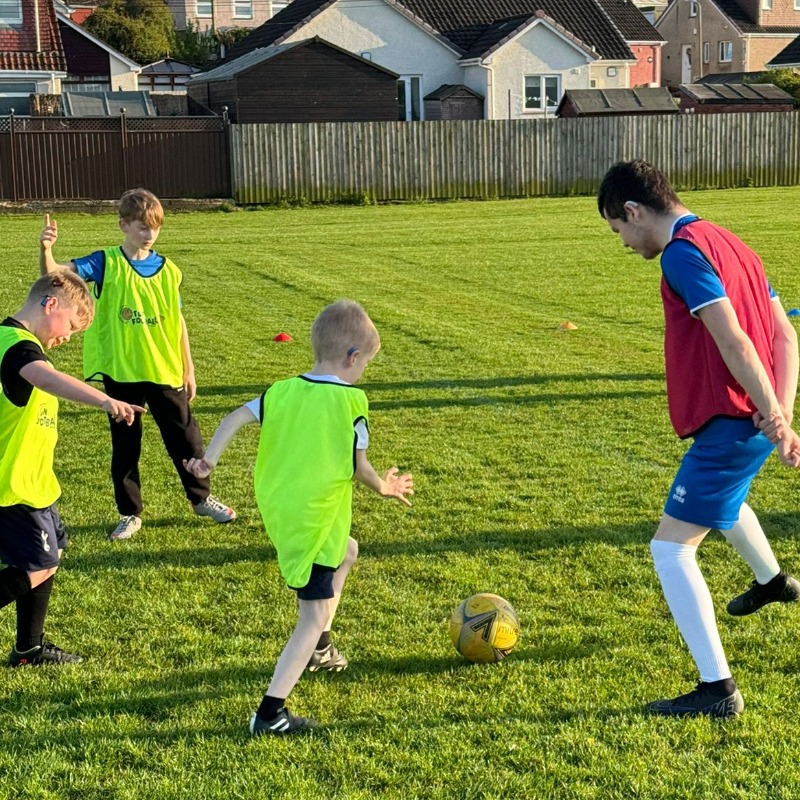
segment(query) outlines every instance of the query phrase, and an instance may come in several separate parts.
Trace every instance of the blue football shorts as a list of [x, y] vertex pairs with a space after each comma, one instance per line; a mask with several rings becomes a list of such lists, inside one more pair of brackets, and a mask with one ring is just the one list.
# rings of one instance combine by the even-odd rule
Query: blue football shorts
[[697, 435], [682, 461], [669, 493], [664, 512], [673, 518], [704, 527], [723, 530], [729, 529], [738, 521], [740, 507], [745, 502], [752, 481], [774, 448], [765, 435], [748, 418], [740, 419], [719, 417], [711, 420]]
[[67, 547], [69, 540], [55, 504], [39, 509], [20, 504], [0, 508], [0, 560], [7, 565], [29, 572], [52, 568], [58, 565], [60, 560], [58, 551]]

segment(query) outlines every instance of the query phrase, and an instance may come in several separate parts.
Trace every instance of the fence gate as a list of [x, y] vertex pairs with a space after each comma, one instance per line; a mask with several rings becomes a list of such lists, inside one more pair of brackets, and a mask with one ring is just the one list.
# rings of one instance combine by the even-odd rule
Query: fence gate
[[0, 200], [23, 201], [37, 200], [116, 199], [127, 189], [142, 186], [165, 198], [227, 198], [231, 196], [227, 120], [220, 117], [163, 117], [129, 118], [124, 113], [117, 117], [77, 118], [0, 116]]

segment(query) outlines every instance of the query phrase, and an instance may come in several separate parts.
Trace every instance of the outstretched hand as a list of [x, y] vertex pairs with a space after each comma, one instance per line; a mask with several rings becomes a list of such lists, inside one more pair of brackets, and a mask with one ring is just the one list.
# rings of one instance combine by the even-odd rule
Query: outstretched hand
[[412, 503], [407, 499], [406, 495], [414, 495], [412, 473], [399, 474], [398, 468], [392, 467], [385, 472], [381, 479], [381, 483], [380, 494], [384, 497], [397, 500], [410, 508]]
[[136, 413], [142, 414], [146, 413], [146, 409], [140, 406], [126, 403], [107, 396], [101, 407], [107, 412], [114, 422], [123, 422], [129, 426], [133, 424]]
[[183, 459], [183, 466], [188, 472], [198, 478], [207, 478], [216, 466], [203, 458]]
[[53, 248], [58, 236], [58, 228], [55, 219], [51, 220], [49, 213], [45, 214], [45, 226], [40, 235], [40, 242], [43, 249], [47, 250]]

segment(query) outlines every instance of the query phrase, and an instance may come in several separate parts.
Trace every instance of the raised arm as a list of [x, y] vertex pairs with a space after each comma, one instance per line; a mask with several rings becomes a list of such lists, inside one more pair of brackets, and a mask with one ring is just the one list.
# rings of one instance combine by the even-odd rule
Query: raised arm
[[116, 400], [91, 386], [69, 375], [58, 371], [48, 361], [38, 360], [25, 365], [19, 372], [20, 376], [39, 389], [55, 396], [104, 410], [117, 422], [123, 421], [130, 425], [134, 422], [135, 413], [146, 413], [144, 408]]
[[413, 481], [411, 473], [400, 474], [396, 467], [391, 468], [385, 472], [383, 476], [379, 476], [367, 459], [365, 450], [357, 449], [356, 454], [356, 469], [354, 477], [361, 483], [387, 499], [395, 499], [407, 506], [411, 507], [411, 503], [405, 495], [413, 495]]
[[70, 269], [77, 273], [77, 267], [73, 261], [63, 264], [57, 263], [53, 255], [52, 248], [57, 240], [58, 234], [57, 222], [53, 219], [51, 220], [49, 213], [45, 215], [45, 225], [40, 235], [40, 274], [45, 275], [51, 272], [61, 269]]
[[220, 457], [238, 430], [246, 425], [258, 422], [257, 418], [247, 406], [241, 406], [224, 418], [214, 433], [205, 454], [202, 458], [194, 458], [183, 461], [185, 469], [196, 476], [201, 478], [208, 477], [216, 466]]

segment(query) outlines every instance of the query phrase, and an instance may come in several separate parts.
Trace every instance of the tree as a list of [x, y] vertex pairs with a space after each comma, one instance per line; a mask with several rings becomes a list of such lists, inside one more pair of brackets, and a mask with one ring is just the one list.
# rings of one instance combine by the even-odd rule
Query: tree
[[237, 27], [222, 29], [201, 31], [196, 23], [189, 21], [185, 30], [175, 32], [175, 48], [172, 55], [178, 59], [204, 69], [212, 66], [213, 61], [218, 57], [221, 45], [229, 48], [252, 32], [252, 29]]
[[175, 39], [174, 23], [171, 12], [163, 0], [102, 0], [101, 4], [85, 22], [84, 27], [91, 33], [136, 62], [146, 64], [164, 57], [174, 49]]
[[783, 68], [768, 71], [747, 82], [752, 83], [769, 83], [777, 86], [792, 95], [795, 101], [795, 108], [800, 108], [800, 70], [789, 68]]

